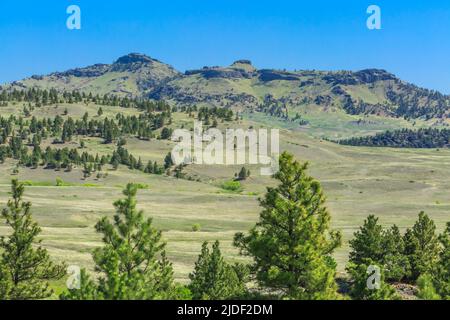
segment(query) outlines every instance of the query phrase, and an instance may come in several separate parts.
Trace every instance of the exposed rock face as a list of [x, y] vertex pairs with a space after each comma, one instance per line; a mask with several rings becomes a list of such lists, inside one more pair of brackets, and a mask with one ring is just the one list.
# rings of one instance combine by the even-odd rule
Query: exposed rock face
[[259, 70], [258, 73], [259, 80], [263, 82], [268, 82], [277, 80], [292, 81], [298, 81], [299, 77], [291, 73], [274, 70]]
[[[71, 76], [78, 77], [84, 77], [88, 78], [99, 77], [103, 75], [107, 72], [109, 71], [109, 65], [103, 64], [95, 64], [95, 65], [83, 68], [79, 68], [73, 69], [63, 72], [59, 72], [50, 74], [50, 76], [59, 77], [67, 77]], [[33, 76], [34, 79], [43, 80], [44, 76]]]
[[151, 63], [156, 60], [153, 59], [145, 55], [137, 53], [132, 53], [125, 56], [120, 57], [114, 64], [118, 65], [122, 64], [123, 65], [127, 65], [135, 63]]
[[370, 84], [379, 81], [398, 80], [395, 76], [389, 73], [384, 70], [374, 69], [368, 69], [355, 72], [347, 72], [349, 71], [335, 73], [331, 73], [325, 76], [324, 80], [333, 85], [351, 85]]
[[239, 60], [235, 61], [232, 65], [232, 66], [235, 65], [244, 64], [252, 66], [252, 62], [249, 60]]
[[377, 69], [365, 69], [367, 70], [362, 70], [354, 73], [354, 74], [357, 79], [363, 83], [373, 83], [379, 81], [397, 80], [397, 79], [393, 74], [386, 72], [388, 71]]
[[203, 78], [207, 79], [220, 78], [230, 79], [235, 78], [237, 79], [242, 78], [251, 78], [251, 74], [243, 70], [229, 69], [209, 68], [205, 68], [207, 69], [186, 71], [185, 75], [189, 76], [190, 75], [200, 74]]

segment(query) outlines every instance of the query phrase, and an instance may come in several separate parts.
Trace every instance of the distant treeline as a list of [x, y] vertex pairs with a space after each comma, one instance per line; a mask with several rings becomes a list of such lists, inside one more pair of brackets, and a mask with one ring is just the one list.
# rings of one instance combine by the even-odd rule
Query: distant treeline
[[[201, 121], [206, 125], [213, 127], [218, 126], [218, 120], [227, 121], [233, 121], [233, 112], [225, 108], [199, 108], [195, 105], [187, 108], [173, 108], [163, 101], [154, 102], [149, 100], [129, 99], [106, 95], [102, 97], [75, 91], [62, 93], [53, 89], [47, 90], [31, 89], [22, 91], [14, 90], [10, 91], [0, 90], [0, 106], [7, 106], [8, 102], [19, 103], [24, 103], [23, 117], [18, 110], [18, 115], [11, 115], [7, 117], [0, 116], [0, 165], [7, 159], [13, 159], [18, 160], [18, 165], [33, 168], [43, 167], [49, 169], [71, 171], [75, 167], [83, 167], [84, 179], [97, 172], [98, 177], [102, 175], [103, 168], [107, 165], [111, 165], [113, 169], [117, 169], [119, 165], [124, 165], [133, 170], [137, 170], [151, 174], [163, 174], [174, 165], [167, 157], [164, 166], [152, 161], [144, 164], [141, 158], [133, 156], [124, 147], [126, 143], [126, 138], [133, 137], [142, 140], [160, 139], [167, 140], [171, 138], [173, 129], [167, 126], [172, 125], [172, 112], [184, 112]], [[54, 118], [36, 117], [30, 113], [46, 105], [60, 103], [94, 103], [100, 105], [96, 115], [91, 118], [87, 112], [79, 119], [71, 117], [67, 108], [62, 116], [57, 114]], [[84, 151], [84, 137], [91, 137], [102, 138], [104, 144], [115, 144], [118, 148], [111, 154], [105, 155], [91, 154]], [[103, 106], [129, 108], [136, 108], [140, 110], [138, 115], [125, 116], [121, 112], [110, 118], [104, 116]], [[70, 142], [74, 142], [74, 138], [78, 138], [79, 148], [57, 147], [44, 146], [46, 140], [50, 140], [53, 145], [58, 145]], [[177, 166], [174, 170], [176, 178], [183, 178], [183, 166]], [[155, 134], [156, 129], [161, 132]]]
[[164, 101], [155, 102], [147, 99], [137, 98], [119, 97], [115, 95], [110, 95], [106, 94], [102, 96], [97, 94], [87, 93], [74, 90], [61, 92], [55, 89], [43, 90], [35, 88], [30, 89], [18, 90], [0, 90], [0, 106], [6, 106], [8, 102], [23, 102], [28, 103], [28, 107], [33, 106], [38, 108], [42, 106], [69, 103], [93, 103], [98, 105], [113, 106], [117, 106], [125, 108], [136, 108], [146, 112], [162, 111], [166, 111], [168, 106]]
[[380, 133], [374, 136], [358, 137], [337, 141], [340, 144], [344, 145], [359, 146], [382, 147], [405, 148], [442, 148], [450, 146], [450, 129], [443, 129], [428, 128], [424, 129], [413, 130], [409, 129], [404, 129], [393, 131], [387, 131], [383, 133]]

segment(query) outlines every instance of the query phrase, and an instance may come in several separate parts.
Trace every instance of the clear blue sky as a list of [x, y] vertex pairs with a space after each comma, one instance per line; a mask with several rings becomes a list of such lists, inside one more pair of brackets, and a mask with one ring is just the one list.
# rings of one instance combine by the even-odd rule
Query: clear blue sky
[[[99, 0], [0, 0], [0, 83], [19, 79], [35, 74], [43, 74], [96, 63], [110, 63], [122, 55], [132, 52], [142, 52], [172, 65], [180, 71], [211, 65], [228, 65], [235, 60], [243, 58], [251, 59], [258, 68], [314, 69], [333, 70], [341, 69], [356, 70], [367, 68], [383, 68], [396, 74], [403, 79], [425, 87], [450, 93], [450, 2], [441, 0], [400, 0], [372, 1], [358, 0], [339, 1], [313, 0], [304, 1], [264, 0], [255, 1], [243, 0], [175, 0], [165, 1], [141, 0], [111, 1]], [[82, 11], [82, 30], [72, 32], [66, 28], [66, 8], [72, 4], [79, 5]], [[371, 31], [366, 28], [366, 9], [371, 4], [378, 4], [382, 10], [382, 30]]]

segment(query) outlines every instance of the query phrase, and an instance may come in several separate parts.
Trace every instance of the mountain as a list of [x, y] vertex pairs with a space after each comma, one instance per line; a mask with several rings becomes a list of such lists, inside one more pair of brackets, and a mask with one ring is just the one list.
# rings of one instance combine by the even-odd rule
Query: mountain
[[78, 68], [62, 72], [56, 72], [46, 76], [35, 76], [10, 84], [14, 88], [30, 88], [34, 87], [44, 89], [54, 88], [58, 90], [65, 90], [69, 91], [76, 90], [101, 94], [113, 94], [121, 96], [141, 96], [145, 95], [161, 84], [180, 75], [174, 68], [157, 60], [141, 54], [133, 53], [120, 58], [112, 64], [97, 64], [83, 68]]
[[290, 71], [265, 69], [257, 70], [248, 60], [240, 60], [227, 67], [206, 67], [199, 70], [187, 71], [184, 75], [171, 80], [150, 93], [150, 98], [167, 100], [177, 104], [202, 104], [226, 107], [245, 108], [251, 108], [277, 116], [286, 117], [289, 110], [307, 106], [328, 109], [342, 109], [351, 114], [375, 114], [387, 116], [405, 116], [413, 118], [423, 117], [434, 118], [448, 117], [450, 106], [450, 96], [446, 96], [435, 91], [424, 89], [402, 81], [390, 73], [383, 70], [369, 69], [356, 72], [344, 71], [339, 72], [309, 71]]
[[59, 90], [77, 90], [101, 94], [110, 94], [158, 99], [163, 99], [174, 105], [183, 106], [190, 105], [226, 107], [240, 110], [244, 109], [258, 111], [282, 118], [291, 117], [298, 108], [320, 108], [326, 110], [342, 110], [349, 114], [374, 114], [382, 116], [414, 118], [450, 118], [450, 96], [444, 95], [436, 91], [421, 88], [401, 80], [394, 75], [384, 70], [370, 69], [355, 72], [349, 71], [339, 71], [335, 72], [310, 70], [292, 71], [255, 68], [249, 60], [239, 60], [227, 67], [206, 67], [181, 73], [170, 66], [148, 56], [133, 53], [122, 57], [112, 64], [97, 64], [89, 67], [54, 73], [47, 76], [36, 76], [4, 86], [4, 88], [55, 88]]

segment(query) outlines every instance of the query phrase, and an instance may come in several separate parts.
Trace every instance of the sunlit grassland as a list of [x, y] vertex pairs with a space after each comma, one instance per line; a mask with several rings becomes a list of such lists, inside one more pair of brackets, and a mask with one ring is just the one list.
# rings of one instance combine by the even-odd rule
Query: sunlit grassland
[[[103, 216], [112, 216], [114, 212], [113, 202], [121, 197], [121, 191], [128, 182], [141, 183], [149, 186], [138, 192], [138, 206], [148, 216], [153, 218], [156, 227], [162, 229], [169, 256], [174, 265], [176, 279], [185, 281], [193, 266], [203, 241], [220, 240], [226, 257], [231, 261], [242, 260], [232, 245], [233, 236], [237, 232], [245, 232], [257, 222], [259, 211], [258, 198], [264, 195], [266, 187], [277, 183], [268, 177], [260, 176], [258, 166], [248, 166], [252, 173], [251, 177], [243, 183], [243, 191], [239, 193], [227, 192], [220, 187], [223, 182], [232, 179], [242, 166], [222, 166], [191, 165], [186, 170], [187, 174], [201, 180], [198, 182], [146, 174], [121, 167], [116, 172], [107, 167], [108, 177], [97, 180], [94, 176], [84, 180], [79, 167], [70, 172], [21, 168], [17, 177], [11, 174], [16, 163], [9, 161], [0, 166], [0, 207], [4, 206], [9, 196], [9, 184], [12, 177], [29, 182], [26, 188], [26, 200], [32, 201], [34, 218], [43, 228], [42, 236], [43, 244], [55, 259], [92, 270], [91, 251], [102, 243], [100, 237], [94, 230], [95, 223]], [[305, 129], [295, 128], [291, 124], [263, 117], [255, 117], [233, 124], [220, 123], [220, 127], [281, 127], [281, 150], [292, 152], [299, 161], [310, 161], [310, 174], [321, 181], [327, 198], [327, 205], [332, 215], [332, 227], [342, 231], [345, 243], [336, 253], [339, 271], [343, 272], [348, 254], [348, 241], [369, 214], [376, 214], [384, 225], [397, 224], [403, 230], [413, 224], [421, 210], [426, 211], [436, 222], [440, 231], [450, 219], [450, 149], [435, 150], [351, 147], [339, 145], [319, 139], [322, 125], [328, 133], [332, 128], [332, 121], [324, 116], [317, 120], [317, 128], [313, 124]], [[161, 162], [173, 146], [173, 142], [159, 140], [143, 141], [128, 137], [126, 148], [134, 155], [143, 159]], [[84, 138], [87, 152], [103, 154], [109, 153], [116, 148], [112, 145], [105, 145], [99, 138]], [[354, 120], [340, 115], [335, 122], [335, 131], [356, 134], [357, 130], [349, 121]], [[190, 129], [193, 120], [177, 112], [174, 116], [173, 128], [183, 125]], [[82, 116], [84, 110], [94, 114], [99, 106], [88, 106], [87, 109], [72, 107], [68, 112]], [[66, 182], [66, 186], [56, 187], [57, 177]], [[0, 234], [7, 234], [7, 229], [0, 224]], [[192, 227], [196, 224], [201, 225], [200, 231], [194, 232]], [[384, 120], [388, 127], [394, 127], [394, 121]], [[114, 111], [104, 108], [106, 114], [113, 115]], [[364, 133], [381, 129], [368, 128]], [[78, 147], [80, 141], [74, 140], [73, 146]], [[120, 112], [136, 112], [121, 108]]]

